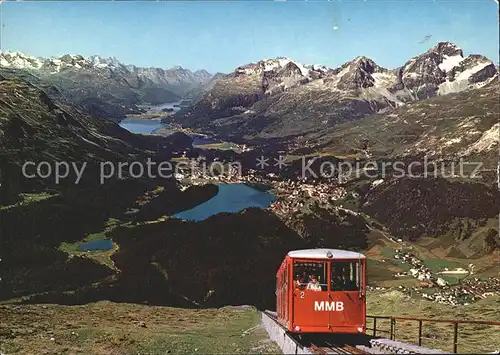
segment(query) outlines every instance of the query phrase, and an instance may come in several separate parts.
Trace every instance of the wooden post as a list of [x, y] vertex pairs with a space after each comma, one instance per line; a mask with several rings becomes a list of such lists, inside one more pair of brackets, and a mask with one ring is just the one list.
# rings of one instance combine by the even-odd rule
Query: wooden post
[[421, 346], [422, 346], [422, 320], [419, 320], [419, 324], [418, 337], [418, 345]]
[[376, 336], [376, 325], [377, 319], [375, 316], [373, 319], [373, 336]]
[[453, 352], [456, 353], [457, 353], [458, 333], [458, 322], [455, 322], [454, 325], [454, 335]]

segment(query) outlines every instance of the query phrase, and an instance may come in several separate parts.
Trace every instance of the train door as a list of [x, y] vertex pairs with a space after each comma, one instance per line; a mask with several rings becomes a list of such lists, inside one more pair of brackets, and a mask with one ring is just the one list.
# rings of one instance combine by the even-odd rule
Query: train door
[[276, 275], [276, 310], [278, 319], [281, 320], [283, 316], [283, 312], [282, 289], [282, 277], [283, 265], [281, 265]]
[[283, 317], [286, 315], [285, 314], [285, 310], [286, 306], [284, 300], [285, 289], [284, 276], [285, 270], [285, 266], [283, 263], [280, 268], [278, 277], [277, 286], [278, 301], [279, 307], [278, 312], [278, 316], [280, 320], [287, 319]]
[[286, 262], [285, 267], [285, 275], [283, 293], [282, 299], [283, 305], [284, 318], [286, 321], [286, 325], [288, 328], [289, 324], [289, 293], [290, 287], [289, 283], [290, 279], [290, 267], [288, 262]]
[[293, 293], [292, 300], [293, 304], [292, 309], [292, 327], [293, 331], [299, 332], [303, 331], [312, 332], [316, 330], [320, 331], [327, 328], [329, 323], [329, 312], [325, 311], [321, 306], [328, 302], [328, 261], [309, 261], [293, 260]]
[[328, 295], [330, 302], [330, 309], [335, 311], [329, 312], [329, 322], [337, 331], [358, 332], [360, 327], [364, 330], [365, 318], [365, 304], [363, 278], [364, 273], [363, 264], [360, 260], [353, 261], [343, 260], [332, 260], [330, 264], [330, 282]]

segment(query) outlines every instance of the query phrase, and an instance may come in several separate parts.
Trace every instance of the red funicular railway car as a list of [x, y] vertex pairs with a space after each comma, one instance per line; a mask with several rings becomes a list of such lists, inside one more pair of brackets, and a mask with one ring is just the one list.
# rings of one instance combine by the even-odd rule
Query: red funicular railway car
[[331, 249], [310, 249], [290, 251], [283, 261], [277, 273], [277, 285], [276, 289], [277, 303], [277, 319], [287, 330], [293, 333], [365, 333], [366, 327], [365, 315], [366, 311], [365, 291], [366, 283], [366, 257], [362, 254], [350, 251]]

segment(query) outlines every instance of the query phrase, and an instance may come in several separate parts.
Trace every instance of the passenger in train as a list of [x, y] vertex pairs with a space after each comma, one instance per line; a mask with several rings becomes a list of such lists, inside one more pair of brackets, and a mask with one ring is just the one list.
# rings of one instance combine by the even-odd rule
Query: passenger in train
[[317, 277], [314, 275], [313, 275], [311, 280], [307, 286], [307, 290], [317, 291], [321, 291], [322, 289], [320, 285], [317, 280]]

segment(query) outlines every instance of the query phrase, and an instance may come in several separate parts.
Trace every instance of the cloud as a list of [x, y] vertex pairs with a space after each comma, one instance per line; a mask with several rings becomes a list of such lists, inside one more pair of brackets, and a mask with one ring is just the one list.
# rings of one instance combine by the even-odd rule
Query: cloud
[[433, 35], [426, 35], [422, 40], [418, 42], [418, 44], [422, 44], [428, 41], [432, 36]]

